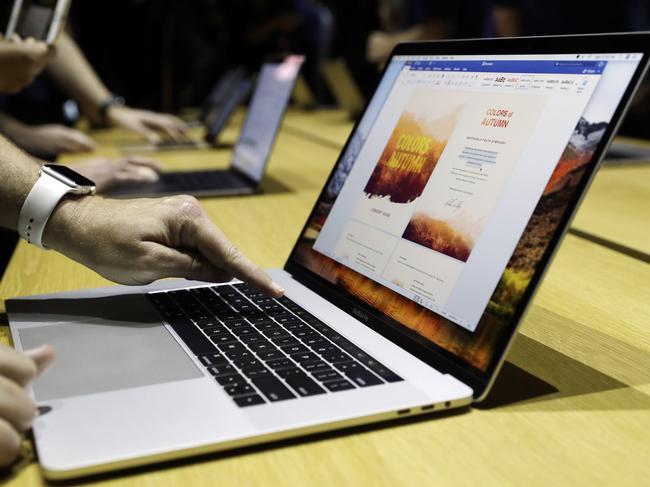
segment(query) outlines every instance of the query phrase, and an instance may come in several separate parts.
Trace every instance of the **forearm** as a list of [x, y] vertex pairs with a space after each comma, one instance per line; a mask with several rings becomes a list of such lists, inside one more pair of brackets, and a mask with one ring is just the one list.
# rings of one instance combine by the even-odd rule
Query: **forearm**
[[0, 192], [0, 226], [16, 230], [19, 214], [23, 203], [39, 176], [40, 164], [31, 158], [0, 135], [0, 182], [2, 190]]
[[75, 42], [69, 35], [64, 33], [60, 38], [57, 44], [57, 56], [48, 68], [55, 82], [70, 96], [79, 104], [82, 111], [93, 123], [103, 123], [100, 111], [100, 106], [110, 95], [109, 91], [100, 79]]

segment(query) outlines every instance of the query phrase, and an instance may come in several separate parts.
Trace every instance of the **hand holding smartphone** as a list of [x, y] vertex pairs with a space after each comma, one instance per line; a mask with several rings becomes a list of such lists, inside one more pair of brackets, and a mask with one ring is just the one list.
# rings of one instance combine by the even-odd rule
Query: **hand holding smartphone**
[[71, 1], [72, 0], [14, 0], [10, 18], [5, 34], [6, 38], [11, 38], [15, 33], [24, 39], [31, 37], [38, 41], [42, 41], [49, 45], [53, 45], [64, 28]]

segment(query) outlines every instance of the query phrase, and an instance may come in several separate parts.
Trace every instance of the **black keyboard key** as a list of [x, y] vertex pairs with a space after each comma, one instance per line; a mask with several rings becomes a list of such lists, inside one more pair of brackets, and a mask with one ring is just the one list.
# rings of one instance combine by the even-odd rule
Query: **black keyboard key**
[[265, 375], [269, 375], [271, 374], [269, 370], [263, 367], [258, 367], [260, 368], [256, 368], [246, 369], [242, 371], [245, 376], [249, 378], [257, 377]]
[[311, 329], [307, 328], [299, 330], [297, 330], [293, 331], [292, 334], [297, 338], [303, 341], [310, 338], [320, 338], [321, 336], [315, 331]]
[[284, 379], [290, 387], [300, 394], [301, 397], [309, 396], [326, 393], [313, 379], [312, 379], [303, 373], [300, 374], [291, 375]]
[[355, 368], [343, 373], [356, 384], [362, 387], [377, 385], [383, 383], [378, 377], [366, 370], [361, 368]]
[[[312, 373], [319, 371], [326, 370], [331, 370], [330, 366], [324, 362], [320, 360], [316, 361], [307, 363], [301, 363], [301, 365], [307, 372]], [[296, 358], [293, 355], [292, 358]]]
[[321, 354], [322, 358], [328, 362], [335, 364], [343, 362], [351, 361], [351, 357], [349, 355], [339, 352], [325, 352]]
[[231, 396], [238, 396], [250, 394], [255, 392], [253, 388], [249, 384], [245, 383], [239, 383], [241, 384], [228, 385], [224, 387], [225, 392]]
[[304, 375], [304, 372], [295, 366], [291, 368], [281, 369], [276, 370], [277, 374], [284, 379], [285, 379], [292, 376], [300, 375]]
[[240, 375], [235, 373], [230, 375], [223, 375], [215, 376], [216, 381], [223, 386], [232, 385], [242, 383], [246, 383], [246, 380]]
[[239, 407], [244, 407], [257, 405], [265, 403], [264, 399], [260, 396], [256, 394], [252, 395], [235, 397], [234, 400]]
[[293, 333], [299, 330], [310, 330], [311, 328], [303, 322], [297, 321], [295, 322], [288, 323], [284, 325], [285, 328]]
[[391, 383], [396, 382], [402, 381], [403, 379], [392, 371], [380, 363], [370, 357], [366, 360], [360, 360], [363, 364], [367, 366], [371, 371], [386, 381]]
[[341, 354], [341, 350], [337, 347], [331, 344], [330, 342], [324, 340], [319, 343], [312, 346], [311, 347], [314, 352], [322, 355], [322, 354], [330, 352], [333, 353], [337, 352]]
[[210, 337], [210, 340], [216, 344], [220, 345], [221, 344], [227, 344], [234, 343], [238, 344], [238, 341], [236, 337], [229, 332], [226, 333], [214, 335]]
[[283, 358], [266, 361], [266, 365], [275, 370], [280, 369], [292, 368], [295, 367], [295, 363], [291, 360], [287, 358]]
[[254, 358], [253, 354], [249, 351], [243, 348], [239, 348], [231, 350], [225, 351], [224, 354], [231, 360], [237, 360], [250, 359]]
[[349, 362], [336, 363], [336, 368], [345, 373], [348, 372], [355, 370], [364, 370], [364, 367], [362, 366], [358, 363], [353, 361], [347, 361]]
[[225, 334], [229, 334], [228, 330], [227, 330], [221, 325], [216, 326], [212, 325], [214, 326], [210, 326], [203, 329], [203, 332], [209, 336], [213, 336]]
[[266, 314], [259, 313], [257, 314], [250, 314], [246, 316], [246, 319], [253, 324], [257, 326], [263, 324], [268, 323], [275, 324], [269, 318]]
[[211, 366], [207, 369], [212, 375], [216, 376], [227, 375], [231, 375], [236, 373], [235, 369], [229, 364], [225, 364], [223, 365], [219, 365]]
[[257, 355], [260, 360], [265, 361], [273, 360], [275, 359], [286, 358], [286, 355], [281, 352], [282, 351], [275, 349], [277, 350], [271, 350], [263, 352], [258, 352]]
[[253, 342], [246, 342], [251, 350], [256, 353], [264, 352], [274, 350], [278, 350], [273, 344], [263, 338], [262, 340]]
[[204, 320], [198, 321], [195, 323], [199, 328], [204, 329], [211, 327], [217, 326], [221, 327], [222, 326], [220, 322], [216, 319], [212, 318]]
[[307, 348], [302, 345], [288, 345], [290, 346], [281, 347], [282, 351], [290, 355], [292, 354], [299, 353], [304, 353], [309, 351]]
[[237, 336], [241, 338], [245, 336], [251, 335], [255, 335], [256, 336], [260, 334], [255, 330], [249, 325], [247, 325], [249, 326], [232, 329], [232, 333]]
[[332, 369], [327, 369], [329, 370], [325, 370], [312, 372], [313, 377], [319, 381], [323, 382], [342, 379], [343, 377], [339, 373]]
[[234, 332], [235, 329], [242, 327], [250, 327], [250, 323], [249, 323], [243, 319], [234, 319], [232, 320], [224, 321], [224, 325], [228, 328], [232, 330]]
[[207, 366], [222, 364], [227, 363], [227, 359], [221, 354], [217, 352], [213, 353], [200, 356], [199, 357], [200, 362], [204, 365]]
[[259, 331], [267, 330], [272, 329], [279, 329], [278, 324], [269, 320], [264, 320], [262, 321], [253, 322], [253, 326]]
[[337, 391], [354, 389], [355, 388], [351, 383], [346, 380], [335, 380], [337, 381], [332, 381], [324, 383], [324, 385], [329, 391], [333, 392], [337, 392]]
[[279, 379], [271, 375], [250, 378], [253, 385], [259, 389], [266, 398], [273, 402], [282, 400], [291, 399], [296, 397]]
[[259, 343], [263, 343], [267, 344], [268, 340], [260, 334], [255, 333], [257, 334], [247, 334], [243, 336], [240, 337], [241, 341], [245, 343], [250, 347], [254, 344]]
[[179, 336], [181, 339], [195, 355], [200, 355], [207, 354], [211, 352], [215, 352], [215, 346], [189, 319], [183, 318], [168, 318], [166, 320], [172, 328]]
[[294, 360], [300, 363], [301, 365], [312, 362], [317, 362], [321, 361], [320, 358], [315, 355], [314, 354], [309, 352], [293, 354], [292, 353], [291, 358]]
[[271, 338], [271, 340], [275, 345], [279, 347], [291, 345], [299, 345], [300, 343], [299, 341], [294, 338], [290, 336], [284, 336], [280, 337], [275, 337]]
[[266, 337], [270, 339], [283, 337], [288, 336], [289, 336], [289, 334], [286, 330], [278, 328], [279, 329], [275, 329], [263, 330], [262, 332]]
[[261, 362], [255, 358], [251, 357], [245, 357], [247, 358], [237, 359], [233, 361], [234, 365], [243, 371], [247, 369], [259, 368], [264, 366]]
[[234, 342], [230, 343], [220, 343], [218, 346], [219, 350], [224, 353], [235, 350], [246, 350], [245, 346], [242, 344], [238, 342]]
[[281, 314], [283, 315], [278, 315], [273, 317], [274, 320], [279, 323], [284, 325], [286, 323], [299, 322], [299, 320], [294, 316], [290, 314]]

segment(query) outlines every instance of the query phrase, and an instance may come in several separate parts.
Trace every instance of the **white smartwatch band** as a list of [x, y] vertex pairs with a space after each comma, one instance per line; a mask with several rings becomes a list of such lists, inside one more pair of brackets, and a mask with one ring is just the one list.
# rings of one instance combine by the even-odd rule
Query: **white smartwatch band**
[[43, 249], [47, 249], [43, 246], [42, 238], [45, 227], [52, 213], [63, 197], [74, 189], [70, 186], [60, 181], [43, 171], [25, 200], [19, 215], [18, 228], [18, 232], [22, 238], [35, 245]]

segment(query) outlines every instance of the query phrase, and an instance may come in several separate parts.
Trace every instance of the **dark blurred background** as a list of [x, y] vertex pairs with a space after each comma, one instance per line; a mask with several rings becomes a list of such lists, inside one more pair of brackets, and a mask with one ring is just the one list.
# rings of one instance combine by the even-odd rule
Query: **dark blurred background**
[[[70, 30], [101, 77], [112, 91], [124, 97], [131, 106], [174, 112], [184, 107], [201, 105], [220, 76], [228, 68], [243, 65], [254, 71], [268, 55], [280, 52], [304, 53], [308, 60], [303, 73], [319, 103], [327, 106], [333, 99], [319, 73], [319, 63], [325, 58], [343, 58], [366, 98], [372, 93], [383, 61], [396, 41], [407, 40], [634, 31], [650, 29], [650, 0], [620, 0], [616, 2], [545, 0], [178, 0], [75, 0], [70, 15]], [[44, 78], [32, 89], [2, 103], [5, 111], [20, 113], [23, 120], [34, 123], [44, 123], [60, 116], [62, 99]], [[647, 82], [634, 103], [621, 132], [628, 135], [650, 138], [650, 92]]]

